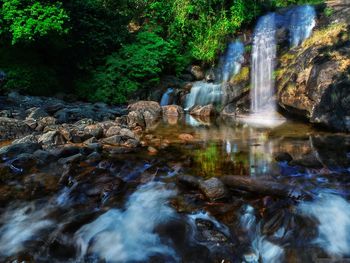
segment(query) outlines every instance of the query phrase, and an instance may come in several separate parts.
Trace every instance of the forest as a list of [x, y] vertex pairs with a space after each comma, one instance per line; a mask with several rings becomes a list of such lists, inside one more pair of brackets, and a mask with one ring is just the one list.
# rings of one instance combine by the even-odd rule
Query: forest
[[124, 104], [136, 90], [149, 88], [157, 84], [161, 76], [167, 74], [179, 74], [193, 62], [210, 65], [215, 64], [219, 54], [225, 50], [227, 40], [240, 30], [251, 25], [260, 14], [290, 5], [310, 3], [315, 4], [323, 1], [317, 0], [215, 0], [208, 1], [182, 0], [169, 1], [165, 0], [122, 0], [118, 1], [96, 0], [69, 0], [65, 1], [33, 0], [1, 0], [0, 20], [1, 54], [0, 69], [3, 75], [0, 89], [2, 93], [14, 90], [30, 95], [49, 95], [57, 93], [73, 94], [76, 99]]

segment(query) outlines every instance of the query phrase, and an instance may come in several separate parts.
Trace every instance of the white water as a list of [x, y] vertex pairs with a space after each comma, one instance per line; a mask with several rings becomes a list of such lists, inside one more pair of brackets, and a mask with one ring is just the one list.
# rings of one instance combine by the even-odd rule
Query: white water
[[236, 41], [229, 44], [226, 53], [221, 57], [220, 61], [219, 66], [216, 70], [216, 75], [217, 83], [210, 83], [202, 81], [195, 82], [189, 94], [187, 95], [185, 103], [185, 109], [190, 110], [194, 106], [199, 105], [204, 106], [204, 105], [220, 103], [222, 99], [222, 84], [230, 80], [231, 77], [235, 75], [239, 72], [244, 59], [243, 57], [244, 51], [244, 45], [240, 41]]
[[350, 256], [350, 203], [341, 197], [334, 195], [325, 193], [321, 193], [318, 199], [313, 202], [302, 203], [299, 207], [303, 215], [305, 215], [314, 218], [319, 222], [318, 229], [318, 236], [314, 242], [330, 255], [333, 256]]
[[28, 246], [25, 246], [26, 242], [32, 241], [38, 239], [38, 233], [43, 230], [48, 228], [54, 226], [54, 222], [46, 218], [51, 210], [47, 207], [44, 207], [38, 210], [38, 207], [33, 203], [29, 203], [20, 207], [8, 210], [1, 216], [0, 221], [0, 225], [3, 225], [0, 229], [0, 256], [7, 257], [15, 254], [24, 250]]
[[244, 56], [243, 58], [244, 51], [244, 47], [243, 43], [239, 41], [236, 41], [229, 44], [226, 52], [224, 56], [221, 57], [220, 66], [220, 73], [219, 80], [224, 83], [229, 81], [231, 77], [239, 73], [240, 69], [241, 69], [241, 65], [244, 61]]
[[159, 236], [154, 231], [155, 227], [171, 219], [175, 214], [174, 210], [167, 205], [167, 200], [175, 195], [175, 191], [165, 189], [163, 184], [159, 183], [151, 183], [142, 186], [135, 192], [130, 197], [126, 204], [125, 210], [112, 209], [102, 215], [91, 223], [86, 225], [79, 229], [75, 235], [82, 259], [88, 252], [93, 254], [102, 260], [109, 262], [130, 262], [145, 261], [151, 256], [157, 254], [167, 255], [175, 259], [176, 255], [173, 249], [162, 243]]
[[164, 106], [169, 105], [171, 96], [172, 95], [174, 91], [173, 88], [168, 88], [166, 92], [163, 95], [161, 99], [160, 106]]
[[185, 105], [185, 110], [189, 110], [193, 107], [197, 105], [202, 105], [202, 106], [214, 103], [217, 103], [221, 101], [222, 93], [221, 84], [208, 83], [203, 81], [199, 81], [194, 83], [190, 93], [187, 95]]
[[276, 108], [275, 103], [272, 99], [274, 94], [274, 81], [273, 74], [275, 66], [276, 54], [276, 16], [273, 12], [259, 18], [254, 34], [252, 57], [252, 98], [251, 111], [254, 113], [259, 113], [263, 111], [268, 111], [275, 112]]
[[240, 225], [247, 234], [250, 239], [252, 252], [243, 256], [244, 262], [255, 263], [260, 263], [258, 262], [267, 263], [276, 263], [283, 262], [284, 250], [283, 248], [268, 241], [264, 236], [260, 234], [260, 225], [255, 216], [254, 208], [248, 205], [241, 216], [240, 221]]
[[316, 24], [315, 20], [316, 14], [314, 7], [307, 5], [303, 6], [300, 6], [293, 9], [288, 13], [289, 17], [289, 23], [290, 43], [292, 47], [294, 47], [299, 45], [305, 40], [310, 37], [312, 31]]

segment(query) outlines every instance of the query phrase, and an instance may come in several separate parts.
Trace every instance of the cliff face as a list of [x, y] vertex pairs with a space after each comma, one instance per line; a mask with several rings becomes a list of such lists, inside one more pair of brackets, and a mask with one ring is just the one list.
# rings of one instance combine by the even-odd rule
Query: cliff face
[[323, 28], [315, 30], [312, 36], [299, 47], [291, 50], [279, 57], [279, 69], [276, 73], [277, 93], [279, 105], [288, 112], [309, 119], [311, 123], [324, 125], [330, 128], [342, 131], [350, 131], [350, 26], [344, 20], [336, 22], [332, 22]]

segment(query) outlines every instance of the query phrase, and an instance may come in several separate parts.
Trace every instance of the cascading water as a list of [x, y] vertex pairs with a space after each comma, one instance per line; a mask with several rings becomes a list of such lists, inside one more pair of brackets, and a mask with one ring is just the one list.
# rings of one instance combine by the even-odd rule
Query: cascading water
[[254, 32], [254, 36], [252, 56], [252, 97], [251, 110], [253, 113], [257, 113], [265, 111], [275, 112], [275, 103], [272, 99], [274, 92], [274, 83], [273, 74], [275, 66], [276, 52], [276, 17], [275, 13], [270, 13], [260, 18]]
[[312, 30], [315, 25], [315, 11], [313, 7], [307, 5], [294, 8], [282, 15], [278, 15], [274, 13], [270, 13], [260, 18], [255, 29], [254, 34], [252, 57], [251, 84], [252, 89], [251, 94], [251, 112], [253, 113], [247, 120], [248, 123], [271, 126], [277, 126], [285, 120], [279, 116], [276, 110], [276, 104], [274, 96], [274, 72], [276, 61], [277, 44], [276, 33], [278, 27], [286, 27], [289, 31], [289, 35], [290, 45], [294, 47], [299, 45], [311, 35]]
[[310, 36], [315, 25], [315, 21], [316, 13], [314, 7], [307, 5], [303, 6], [300, 6], [291, 10], [288, 14], [289, 18], [289, 25], [290, 43], [292, 47], [298, 46], [306, 39]]
[[241, 64], [242, 64], [244, 59], [243, 56], [244, 51], [244, 47], [243, 43], [239, 41], [236, 41], [229, 44], [226, 53], [221, 59], [219, 71], [220, 73], [219, 78], [221, 82], [228, 82], [232, 76], [238, 74], [241, 68]]
[[225, 54], [220, 61], [219, 66], [216, 70], [216, 76], [217, 80], [216, 83], [210, 83], [202, 81], [195, 82], [192, 88], [190, 93], [186, 96], [185, 109], [188, 110], [197, 105], [205, 105], [213, 103], [220, 103], [222, 98], [222, 83], [228, 82], [230, 78], [238, 73], [241, 67], [243, 61], [244, 45], [240, 41], [236, 41], [229, 44], [228, 48]]
[[174, 89], [172, 88], [168, 88], [166, 92], [163, 95], [161, 99], [160, 105], [163, 106], [169, 105], [171, 97], [172, 93], [173, 95]]

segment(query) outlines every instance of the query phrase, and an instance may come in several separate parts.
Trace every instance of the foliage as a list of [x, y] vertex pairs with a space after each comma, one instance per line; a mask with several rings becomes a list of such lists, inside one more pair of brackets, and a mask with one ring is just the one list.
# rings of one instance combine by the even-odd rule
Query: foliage
[[7, 31], [11, 34], [13, 45], [19, 41], [33, 41], [35, 38], [45, 36], [52, 32], [60, 34], [68, 32], [68, 28], [65, 27], [65, 23], [67, 22], [68, 18], [67, 12], [62, 8], [62, 4], [58, 2], [51, 3], [50, 1], [46, 2], [42, 2], [31, 0], [2, 0], [0, 15], [1, 19], [1, 33], [5, 33]]
[[153, 32], [145, 31], [137, 34], [136, 41], [129, 45], [122, 47], [120, 51], [112, 54], [106, 58], [106, 64], [93, 73], [92, 81], [89, 85], [82, 83], [80, 89], [80, 94], [86, 94], [88, 99], [99, 101], [103, 101], [117, 103], [121, 103], [125, 102], [129, 94], [144, 86], [149, 87], [158, 83], [160, 74], [168, 68], [175, 67], [179, 72], [183, 69], [185, 57], [179, 56], [176, 51], [177, 42], [171, 41], [167, 41], [162, 38]]
[[149, 0], [17, 0], [0, 0], [0, 31], [1, 51], [0, 70], [4, 70], [8, 78], [1, 91], [17, 89], [34, 94], [51, 94], [60, 86], [59, 91], [75, 93], [86, 99], [117, 103], [125, 103], [136, 90], [145, 89], [157, 85], [162, 74], [179, 74], [192, 61], [200, 62], [204, 64], [214, 64], [218, 55], [225, 49], [227, 41], [243, 28], [252, 25], [257, 16], [264, 12], [292, 4], [318, 3], [323, 0]]

